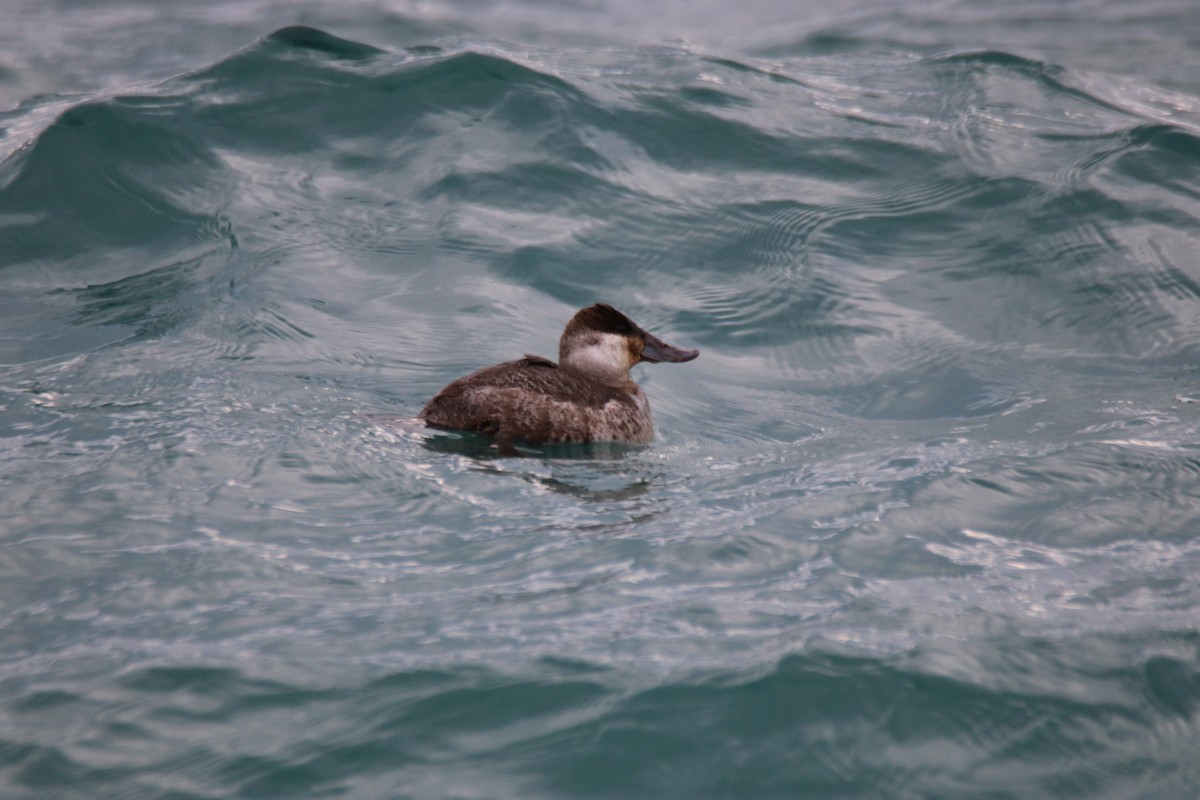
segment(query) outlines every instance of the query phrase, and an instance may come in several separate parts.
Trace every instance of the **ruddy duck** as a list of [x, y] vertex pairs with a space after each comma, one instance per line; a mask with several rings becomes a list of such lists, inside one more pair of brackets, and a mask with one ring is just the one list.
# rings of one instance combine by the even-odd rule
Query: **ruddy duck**
[[510, 448], [513, 439], [535, 444], [603, 442], [649, 443], [654, 434], [648, 398], [629, 376], [630, 368], [641, 362], [685, 362], [697, 358], [699, 351], [671, 347], [639, 327], [621, 312], [603, 303], [579, 310], [567, 325], [559, 342], [559, 363], [531, 354], [519, 360], [494, 365], [454, 381], [439, 392], [418, 415], [430, 427], [481, 432], [495, 436], [502, 448]]

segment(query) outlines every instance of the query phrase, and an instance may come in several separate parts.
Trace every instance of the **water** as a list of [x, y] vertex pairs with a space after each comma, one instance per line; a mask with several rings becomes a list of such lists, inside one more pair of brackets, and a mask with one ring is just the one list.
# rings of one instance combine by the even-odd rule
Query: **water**
[[[17, 3], [0, 35], [0, 794], [11, 798], [516, 798], [607, 797], [1190, 798], [1200, 793], [1200, 272], [1195, 255], [1200, 223], [1200, 15], [1190, 3], [849, 3], [798, 11], [793, 4], [317, 4]], [[579, 306], [609, 301], [670, 343], [703, 351], [692, 364], [638, 367], [660, 430], [654, 445], [502, 457], [475, 442], [410, 434], [375, 418], [411, 416], [452, 377], [527, 352], [553, 356], [561, 326]]]

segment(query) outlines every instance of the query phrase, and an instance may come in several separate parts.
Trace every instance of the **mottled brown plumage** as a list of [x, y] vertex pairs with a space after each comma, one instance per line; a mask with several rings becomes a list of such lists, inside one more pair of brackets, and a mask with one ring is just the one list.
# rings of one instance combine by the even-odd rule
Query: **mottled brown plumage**
[[560, 364], [535, 356], [491, 366], [450, 383], [427, 404], [418, 416], [432, 427], [474, 431], [496, 436], [503, 445], [518, 440], [534, 444], [577, 443], [596, 441], [647, 442], [653, 439], [653, 427], [647, 397], [629, 377], [629, 368], [642, 361], [687, 361], [695, 358], [699, 351], [676, 349], [651, 336], [610, 305], [599, 304], [580, 310], [566, 326], [559, 345]]

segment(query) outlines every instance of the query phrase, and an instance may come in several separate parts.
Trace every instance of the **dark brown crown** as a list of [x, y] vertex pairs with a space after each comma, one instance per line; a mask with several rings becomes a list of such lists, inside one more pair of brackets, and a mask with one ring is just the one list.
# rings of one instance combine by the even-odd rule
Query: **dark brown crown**
[[581, 328], [593, 331], [628, 336], [642, 335], [642, 330], [635, 323], [622, 313], [611, 306], [606, 304], [595, 304], [579, 311], [567, 326], [567, 331], [573, 331]]

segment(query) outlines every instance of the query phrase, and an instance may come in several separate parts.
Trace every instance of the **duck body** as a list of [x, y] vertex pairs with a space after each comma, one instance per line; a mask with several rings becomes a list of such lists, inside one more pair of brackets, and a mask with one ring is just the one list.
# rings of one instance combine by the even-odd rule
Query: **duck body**
[[629, 371], [637, 362], [690, 361], [698, 356], [698, 351], [674, 348], [651, 336], [610, 305], [597, 304], [579, 311], [567, 325], [559, 344], [559, 363], [534, 355], [488, 367], [452, 382], [431, 399], [418, 416], [430, 427], [473, 431], [491, 435], [505, 446], [516, 440], [534, 444], [605, 442], [647, 443], [653, 439], [654, 431], [648, 398], [629, 376]]
[[631, 391], [592, 380], [544, 358], [528, 355], [521, 359], [494, 365], [455, 381], [443, 389], [421, 412], [420, 417], [433, 427], [474, 431], [493, 435], [502, 440], [521, 440], [535, 444], [580, 443], [592, 441], [649, 442], [653, 437], [653, 427], [646, 395], [634, 384]]

